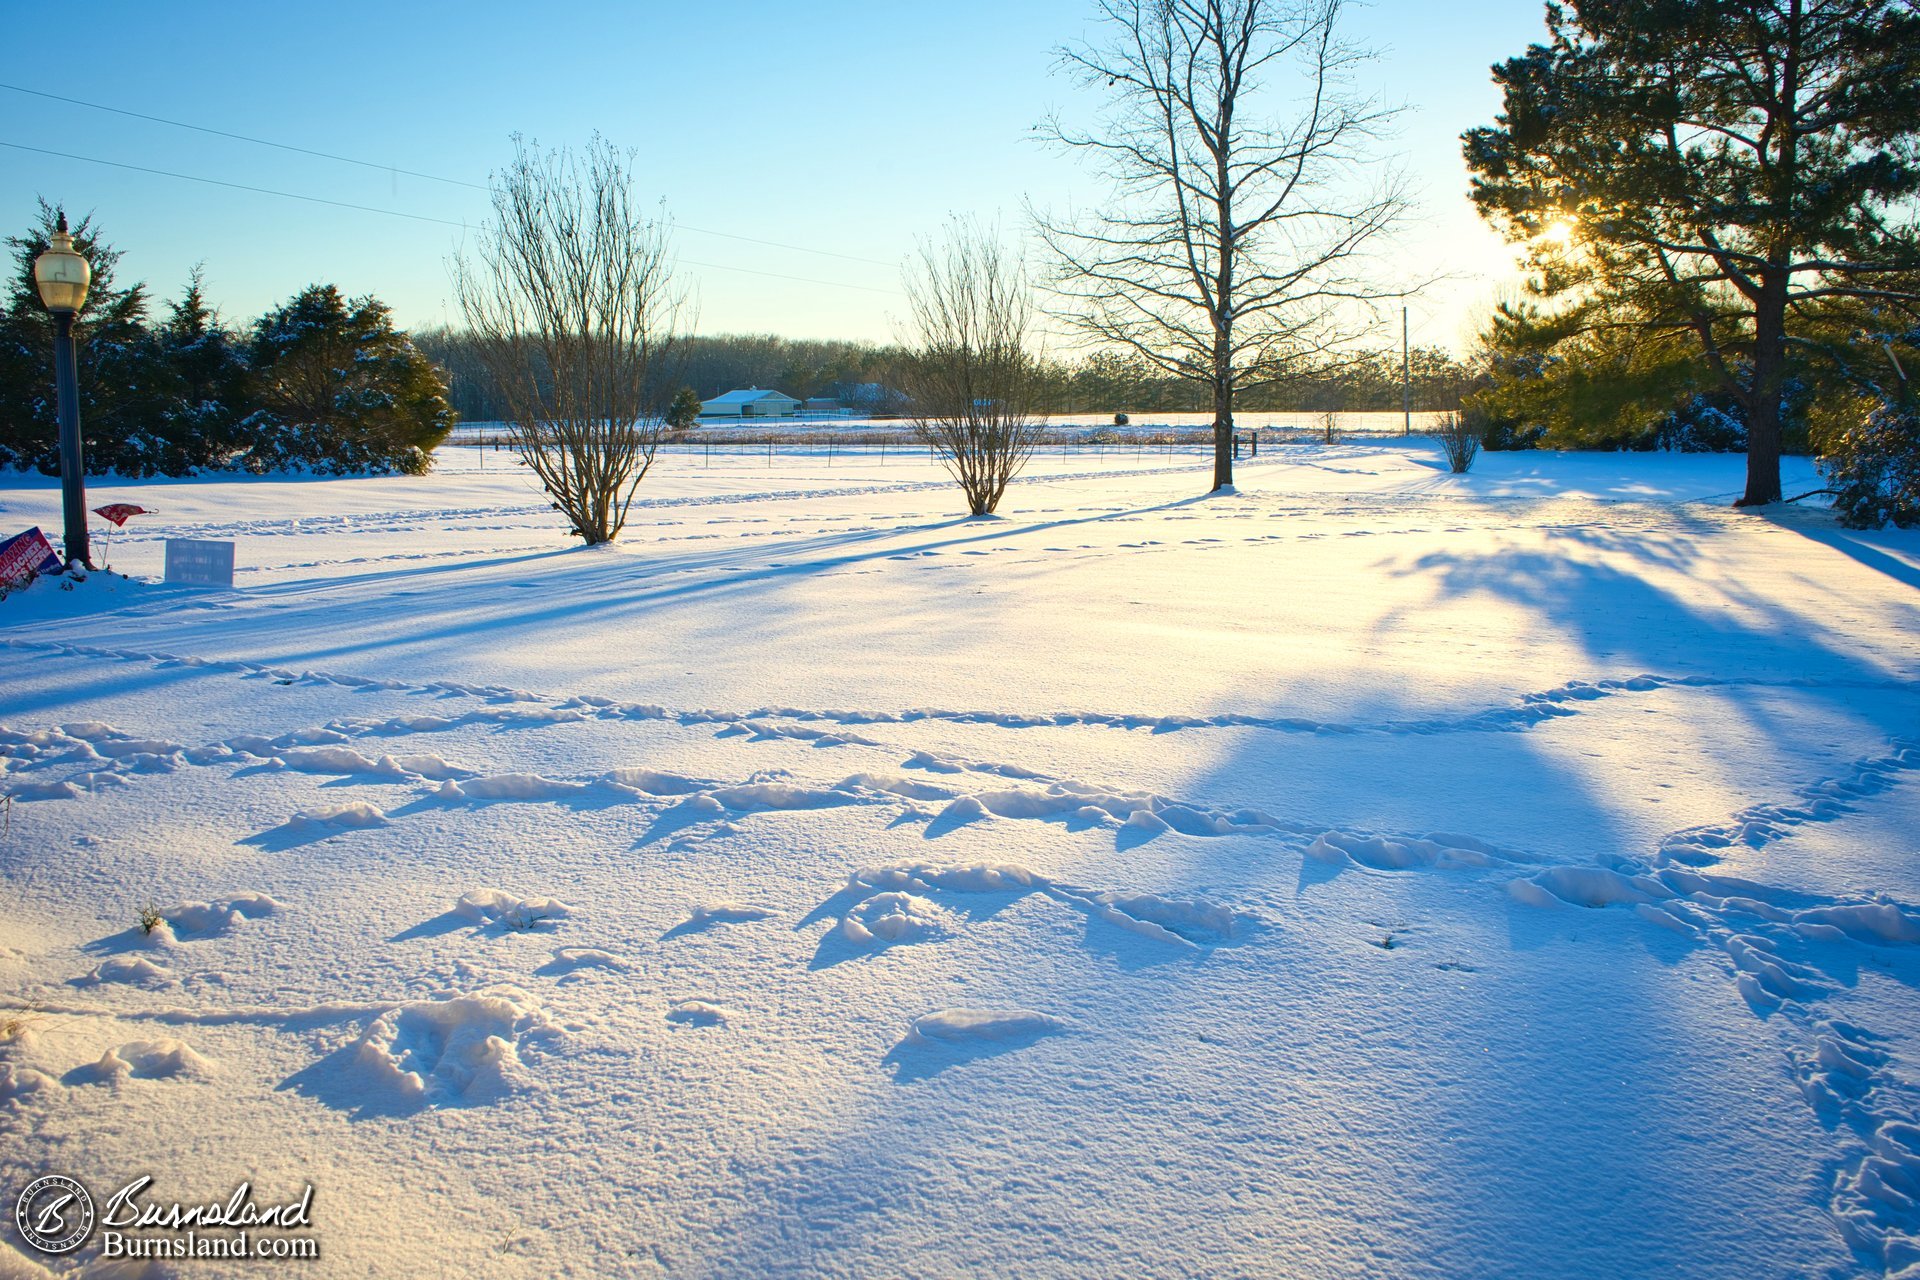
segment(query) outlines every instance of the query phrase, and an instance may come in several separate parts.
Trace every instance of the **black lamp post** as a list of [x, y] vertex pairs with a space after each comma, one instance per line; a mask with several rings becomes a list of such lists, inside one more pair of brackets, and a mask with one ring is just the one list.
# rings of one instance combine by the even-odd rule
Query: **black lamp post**
[[85, 258], [75, 250], [63, 212], [50, 245], [34, 262], [34, 277], [42, 302], [53, 317], [56, 325], [55, 362], [63, 501], [65, 560], [70, 565], [76, 562], [90, 567], [83, 447], [80, 429], [75, 344], [73, 336], [75, 317], [84, 304], [90, 284], [90, 268]]

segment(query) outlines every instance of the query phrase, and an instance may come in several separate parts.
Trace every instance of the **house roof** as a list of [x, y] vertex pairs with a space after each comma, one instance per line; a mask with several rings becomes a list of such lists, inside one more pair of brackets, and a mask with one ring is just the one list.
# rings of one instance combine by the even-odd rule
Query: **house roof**
[[703, 402], [708, 405], [723, 404], [743, 404], [759, 402], [770, 398], [800, 403], [795, 398], [774, 390], [749, 389], [731, 391]]

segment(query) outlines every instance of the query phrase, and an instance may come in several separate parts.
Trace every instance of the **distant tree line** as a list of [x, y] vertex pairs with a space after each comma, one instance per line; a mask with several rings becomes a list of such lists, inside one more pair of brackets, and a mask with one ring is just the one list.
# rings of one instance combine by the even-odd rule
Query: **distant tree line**
[[[689, 388], [702, 400], [748, 386], [775, 389], [801, 399], [825, 396], [849, 408], [909, 417], [912, 407], [901, 393], [909, 381], [906, 352], [896, 345], [846, 340], [790, 339], [761, 333], [683, 338], [672, 361], [651, 373], [657, 384], [648, 398], [663, 408], [676, 389]], [[1105, 351], [1089, 355], [1041, 359], [1036, 366], [1036, 401], [1046, 413], [1127, 413], [1210, 412], [1211, 388], [1161, 372], [1143, 359]], [[1257, 412], [1396, 411], [1402, 404], [1401, 352], [1376, 348], [1326, 360], [1312, 371], [1237, 394], [1237, 408]], [[440, 328], [414, 331], [411, 339], [446, 375], [450, 402], [464, 421], [503, 421], [509, 416], [507, 403], [489, 371], [480, 340], [463, 331]], [[1440, 347], [1413, 348], [1408, 363], [1411, 406], [1416, 412], [1457, 409], [1473, 375], [1469, 366]]]
[[[307, 471], [330, 474], [426, 471], [431, 453], [455, 421], [440, 373], [392, 322], [388, 309], [373, 297], [347, 298], [331, 285], [314, 284], [248, 325], [230, 327], [207, 305], [197, 271], [181, 296], [155, 311], [144, 284], [120, 285], [115, 276], [121, 254], [102, 239], [89, 218], [74, 228], [75, 245], [92, 266], [92, 286], [76, 325], [81, 420], [88, 470], [133, 476], [186, 475], [202, 470]], [[32, 282], [33, 260], [46, 248], [60, 212], [42, 201], [37, 221], [25, 234], [6, 239], [15, 268], [0, 317], [0, 465], [59, 473], [53, 366], [53, 326]]]

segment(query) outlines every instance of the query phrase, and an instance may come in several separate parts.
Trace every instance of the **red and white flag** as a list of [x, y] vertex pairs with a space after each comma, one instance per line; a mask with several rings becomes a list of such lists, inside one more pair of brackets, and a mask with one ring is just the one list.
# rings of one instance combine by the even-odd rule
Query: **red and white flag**
[[113, 503], [94, 509], [94, 513], [103, 517], [117, 527], [122, 526], [130, 516], [153, 513], [147, 509], [129, 503]]

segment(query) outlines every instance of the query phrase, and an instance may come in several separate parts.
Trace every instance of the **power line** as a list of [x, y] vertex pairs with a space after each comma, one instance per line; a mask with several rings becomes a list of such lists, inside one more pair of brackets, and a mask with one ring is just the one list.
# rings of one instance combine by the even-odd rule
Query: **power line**
[[[85, 156], [0, 140], [0, 146], [22, 151], [136, 172], [335, 207], [471, 230], [471, 223], [342, 201]], [[897, 296], [898, 290], [804, 277], [682, 258], [678, 260], [688, 266], [729, 271], [802, 283]]]
[[295, 193], [68, 153], [0, 140], [0, 145], [18, 150], [137, 172], [349, 209], [468, 229], [468, 223]]
[[2, 89], [150, 122], [358, 166], [396, 173], [431, 181], [483, 190], [487, 189], [484, 185], [430, 174], [240, 134], [77, 99], [15, 85], [0, 83]]
[[[255, 137], [0, 82], [1, 89], [149, 122], [385, 172], [482, 191], [491, 190], [486, 185]], [[895, 263], [683, 224], [679, 224], [678, 229], [747, 243], [892, 268]]]

